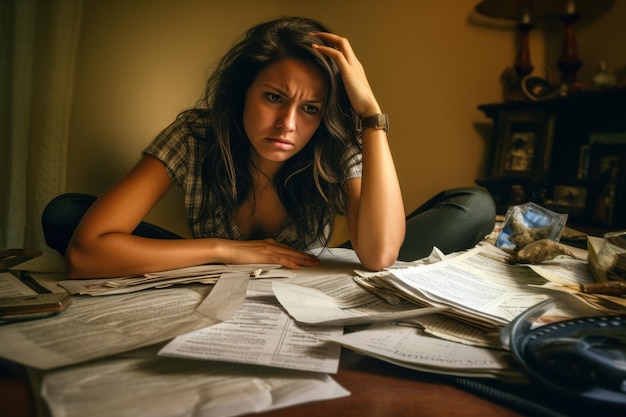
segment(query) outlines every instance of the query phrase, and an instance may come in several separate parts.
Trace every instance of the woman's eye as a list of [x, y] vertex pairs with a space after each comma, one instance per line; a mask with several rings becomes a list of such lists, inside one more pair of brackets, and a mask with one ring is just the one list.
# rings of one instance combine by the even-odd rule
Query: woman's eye
[[314, 115], [312, 114], [316, 114], [319, 112], [319, 108], [313, 105], [305, 105], [304, 107], [304, 111], [309, 114]]
[[281, 102], [281, 96], [273, 93], [266, 93], [267, 100], [273, 103], [277, 103]]

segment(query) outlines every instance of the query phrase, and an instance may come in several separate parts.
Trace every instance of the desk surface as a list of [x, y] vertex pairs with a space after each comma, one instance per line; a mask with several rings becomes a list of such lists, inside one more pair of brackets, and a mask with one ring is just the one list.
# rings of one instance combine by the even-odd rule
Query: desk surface
[[509, 409], [439, 381], [437, 377], [403, 368], [374, 359], [362, 356], [343, 349], [339, 371], [333, 378], [351, 393], [350, 396], [338, 399], [304, 404], [276, 411], [258, 414], [265, 417], [293, 417], [297, 416], [318, 417], [338, 416], [347, 417], [428, 416], [433, 417], [442, 416], [511, 417], [523, 415]]
[[[514, 417], [523, 415], [509, 409], [444, 383], [437, 381], [437, 377], [399, 367], [343, 349], [339, 372], [333, 377], [352, 394], [343, 398], [304, 404], [257, 415], [266, 417], [317, 416], [327, 417], [340, 415], [344, 417], [392, 416], [396, 417], [409, 416], [446, 416]], [[24, 370], [18, 366], [11, 366], [0, 378], [0, 416], [31, 417], [35, 416], [35, 406], [27, 384]]]
[[[532, 387], [516, 386], [510, 391], [520, 395], [525, 392], [528, 398], [533, 398], [533, 404], [544, 407], [549, 404], [558, 404], [561, 410], [540, 411], [526, 408], [522, 411], [511, 408], [509, 404], [502, 405], [447, 383], [444, 377], [419, 372], [397, 366], [375, 359], [363, 356], [343, 348], [338, 374], [332, 377], [351, 393], [349, 397], [303, 404], [265, 413], [251, 414], [266, 417], [327, 417], [331, 416], [352, 417], [416, 417], [420, 416], [437, 417], [520, 417], [526, 415], [567, 416], [583, 416], [600, 415], [604, 417], [624, 416], [624, 410], [608, 410], [586, 404], [574, 404], [555, 397], [551, 393]], [[35, 402], [28, 383], [25, 369], [21, 366], [0, 360], [0, 416], [23, 417], [36, 417]]]

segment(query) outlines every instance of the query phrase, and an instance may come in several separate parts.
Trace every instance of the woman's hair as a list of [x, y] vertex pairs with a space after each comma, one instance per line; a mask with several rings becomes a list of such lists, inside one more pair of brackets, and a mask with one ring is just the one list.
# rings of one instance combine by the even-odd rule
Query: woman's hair
[[286, 57], [300, 60], [318, 69], [324, 78], [327, 91], [320, 126], [303, 149], [284, 163], [276, 178], [274, 186], [293, 226], [296, 230], [301, 249], [318, 242], [328, 244], [328, 226], [332, 225], [334, 214], [345, 214], [346, 204], [345, 185], [350, 167], [360, 149], [356, 127], [356, 115], [350, 104], [336, 63], [311, 47], [313, 43], [324, 44], [319, 38], [312, 36], [310, 32], [329, 32], [326, 27], [312, 19], [296, 17], [283, 17], [253, 27], [226, 53], [209, 79], [201, 105], [212, 129], [199, 129], [204, 135], [209, 147], [203, 166], [203, 179], [212, 198], [203, 204], [203, 216], [212, 215], [217, 207], [223, 207], [227, 223], [232, 225], [232, 214], [249, 194], [252, 185], [251, 166], [251, 146], [243, 127], [244, 102], [247, 91], [256, 77], [266, 67]]

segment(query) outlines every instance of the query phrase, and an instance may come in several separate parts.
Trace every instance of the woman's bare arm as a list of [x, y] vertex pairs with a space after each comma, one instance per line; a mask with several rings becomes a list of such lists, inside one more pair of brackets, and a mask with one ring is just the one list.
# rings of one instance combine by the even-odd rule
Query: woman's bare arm
[[405, 215], [401, 193], [395, 169], [384, 131], [380, 130], [369, 129], [364, 132], [363, 147], [363, 178], [350, 180], [348, 184], [348, 196], [347, 219], [351, 242], [363, 266], [371, 270], [381, 270], [396, 261], [400, 247], [404, 239], [406, 226]]
[[318, 264], [317, 258], [276, 242], [272, 239], [252, 241], [234, 241], [222, 239], [153, 239], [136, 236], [131, 233], [172, 186], [164, 166], [161, 162], [150, 156], [144, 156], [134, 168], [99, 198], [88, 211], [79, 225], [69, 245], [66, 256], [67, 274], [73, 278], [91, 278], [125, 276], [208, 263], [269, 263], [280, 264], [290, 268]]
[[[351, 243], [364, 267], [373, 270], [379, 270], [392, 264], [396, 259], [404, 238], [406, 225], [404, 209], [401, 192], [392, 156], [385, 131], [371, 128], [363, 131], [363, 172], [362, 179], [352, 179], [348, 185], [348, 200], [347, 217]], [[314, 45], [314, 47], [337, 62], [340, 69], [348, 97], [354, 110], [362, 117], [366, 117], [381, 113], [381, 109], [368, 82], [364, 69], [351, 47], [348, 40], [337, 35], [328, 33], [316, 33], [317, 36], [332, 44], [336, 48]]]

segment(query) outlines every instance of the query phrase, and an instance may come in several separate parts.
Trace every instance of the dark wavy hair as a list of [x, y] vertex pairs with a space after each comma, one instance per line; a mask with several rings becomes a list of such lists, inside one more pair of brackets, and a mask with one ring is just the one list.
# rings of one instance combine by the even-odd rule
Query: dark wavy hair
[[211, 216], [217, 207], [223, 207], [227, 224], [232, 224], [232, 215], [249, 194], [252, 186], [251, 165], [251, 145], [244, 131], [243, 122], [244, 102], [247, 91], [256, 77], [266, 67], [286, 57], [300, 60], [318, 69], [323, 76], [327, 90], [320, 126], [306, 146], [283, 164], [275, 180], [274, 186], [288, 214], [290, 225], [296, 229], [300, 248], [307, 248], [316, 243], [328, 244], [328, 226], [332, 226], [335, 214], [345, 214], [346, 204], [345, 186], [351, 164], [355, 163], [354, 157], [361, 149], [356, 130], [357, 116], [350, 104], [336, 63], [311, 47], [313, 43], [322, 44], [321, 40], [309, 33], [330, 31], [323, 25], [311, 19], [298, 17], [282, 17], [253, 27], [225, 54], [208, 80], [204, 96], [196, 110], [211, 128], [198, 125], [197, 131], [209, 145], [203, 164], [203, 179], [209, 192], [214, 198], [203, 205], [202, 216]]

